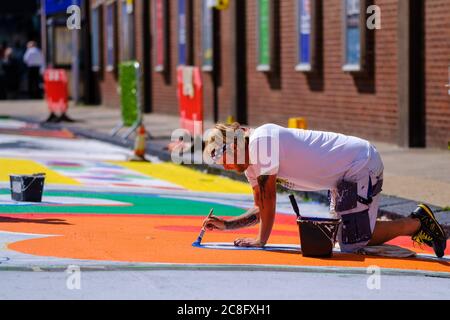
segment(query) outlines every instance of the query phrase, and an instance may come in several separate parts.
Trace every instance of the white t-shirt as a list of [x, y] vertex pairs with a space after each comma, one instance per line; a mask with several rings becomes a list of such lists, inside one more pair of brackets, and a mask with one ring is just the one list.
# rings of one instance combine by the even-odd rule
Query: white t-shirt
[[330, 132], [326, 132], [296, 129], [289, 129], [273, 124], [268, 124], [255, 129], [250, 135], [249, 144], [250, 160], [251, 164], [245, 172], [246, 177], [252, 186], [256, 186], [258, 177], [262, 175], [277, 175], [278, 182], [287, 188], [293, 190], [309, 191], [328, 190], [335, 188], [339, 179], [349, 172], [356, 173], [367, 165], [370, 159], [371, 145], [368, 141], [356, 137]]
[[44, 59], [42, 53], [39, 48], [33, 47], [32, 47], [27, 49], [24, 55], [24, 60], [25, 64], [29, 67], [40, 67], [43, 65]]

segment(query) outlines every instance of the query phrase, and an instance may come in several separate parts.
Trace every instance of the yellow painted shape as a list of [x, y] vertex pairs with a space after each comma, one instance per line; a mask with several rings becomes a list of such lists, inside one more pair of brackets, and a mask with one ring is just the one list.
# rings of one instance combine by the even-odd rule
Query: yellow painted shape
[[0, 158], [0, 181], [4, 182], [5, 181], [9, 182], [10, 180], [9, 175], [14, 174], [20, 175], [24, 175], [40, 173], [46, 173], [45, 183], [57, 184], [74, 185], [82, 185], [79, 182], [71, 178], [62, 175], [50, 169], [43, 165], [31, 160], [20, 159], [16, 159]]
[[224, 193], [245, 194], [251, 194], [252, 190], [249, 184], [232, 180], [228, 178], [203, 173], [195, 170], [171, 163], [157, 163], [159, 164], [136, 162], [113, 162], [113, 163], [149, 176], [153, 178], [168, 181], [192, 191]]

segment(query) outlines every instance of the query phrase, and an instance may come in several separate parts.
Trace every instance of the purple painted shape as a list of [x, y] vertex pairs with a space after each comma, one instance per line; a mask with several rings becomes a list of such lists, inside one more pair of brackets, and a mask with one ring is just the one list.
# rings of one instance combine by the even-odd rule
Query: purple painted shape
[[119, 171], [108, 170], [102, 169], [98, 169], [100, 170], [96, 170], [94, 171], [98, 174], [102, 174], [119, 175], [124, 175], [124, 173]]
[[123, 170], [123, 168], [117, 165], [104, 162], [96, 162], [95, 165], [95, 167], [104, 168], [114, 168]]
[[80, 176], [76, 178], [79, 179], [88, 179], [92, 180], [109, 181], [127, 181], [127, 179], [117, 178], [113, 177], [109, 177], [91, 176]]
[[81, 167], [84, 165], [78, 164], [80, 163], [68, 162], [51, 161], [46, 164], [49, 166], [67, 167]]

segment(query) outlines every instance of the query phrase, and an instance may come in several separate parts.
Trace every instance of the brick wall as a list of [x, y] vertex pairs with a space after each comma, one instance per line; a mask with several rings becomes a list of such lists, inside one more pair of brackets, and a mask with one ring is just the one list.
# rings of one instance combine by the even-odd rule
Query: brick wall
[[374, 62], [376, 69], [374, 76], [358, 78], [342, 71], [342, 52], [341, 1], [329, 1], [322, 7], [323, 13], [323, 44], [322, 48], [323, 56], [323, 75], [309, 75], [295, 71], [296, 59], [296, 31], [295, 0], [284, 0], [279, 2], [280, 21], [279, 30], [274, 30], [280, 37], [280, 60], [279, 75], [273, 76], [256, 71], [256, 33], [255, 2], [248, 0], [248, 28], [249, 32], [248, 63], [249, 98], [249, 123], [255, 126], [269, 121], [285, 126], [290, 116], [303, 116], [307, 118], [310, 128], [336, 131], [378, 140], [395, 142], [396, 136], [397, 111], [396, 44], [396, 14], [397, 0], [380, 0], [375, 2], [382, 7], [382, 30], [375, 31], [375, 55]]
[[445, 86], [448, 82], [448, 68], [450, 64], [450, 2], [446, 0], [425, 1], [425, 84], [426, 122], [426, 138], [427, 146], [446, 148], [447, 144], [450, 140], [450, 97], [448, 94], [448, 90]]

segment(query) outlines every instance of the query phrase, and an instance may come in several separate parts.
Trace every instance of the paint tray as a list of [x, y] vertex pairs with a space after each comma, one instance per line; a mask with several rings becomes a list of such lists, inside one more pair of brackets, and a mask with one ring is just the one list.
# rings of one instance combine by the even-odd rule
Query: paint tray
[[10, 175], [10, 179], [11, 193], [12, 200], [22, 202], [41, 202], [42, 200], [43, 189], [44, 187], [45, 174], [39, 173], [40, 174], [28, 175]]
[[336, 240], [338, 229], [341, 222], [341, 219], [316, 218], [300, 217], [297, 221], [299, 226], [301, 247], [302, 255], [306, 257], [332, 257], [333, 250]]

